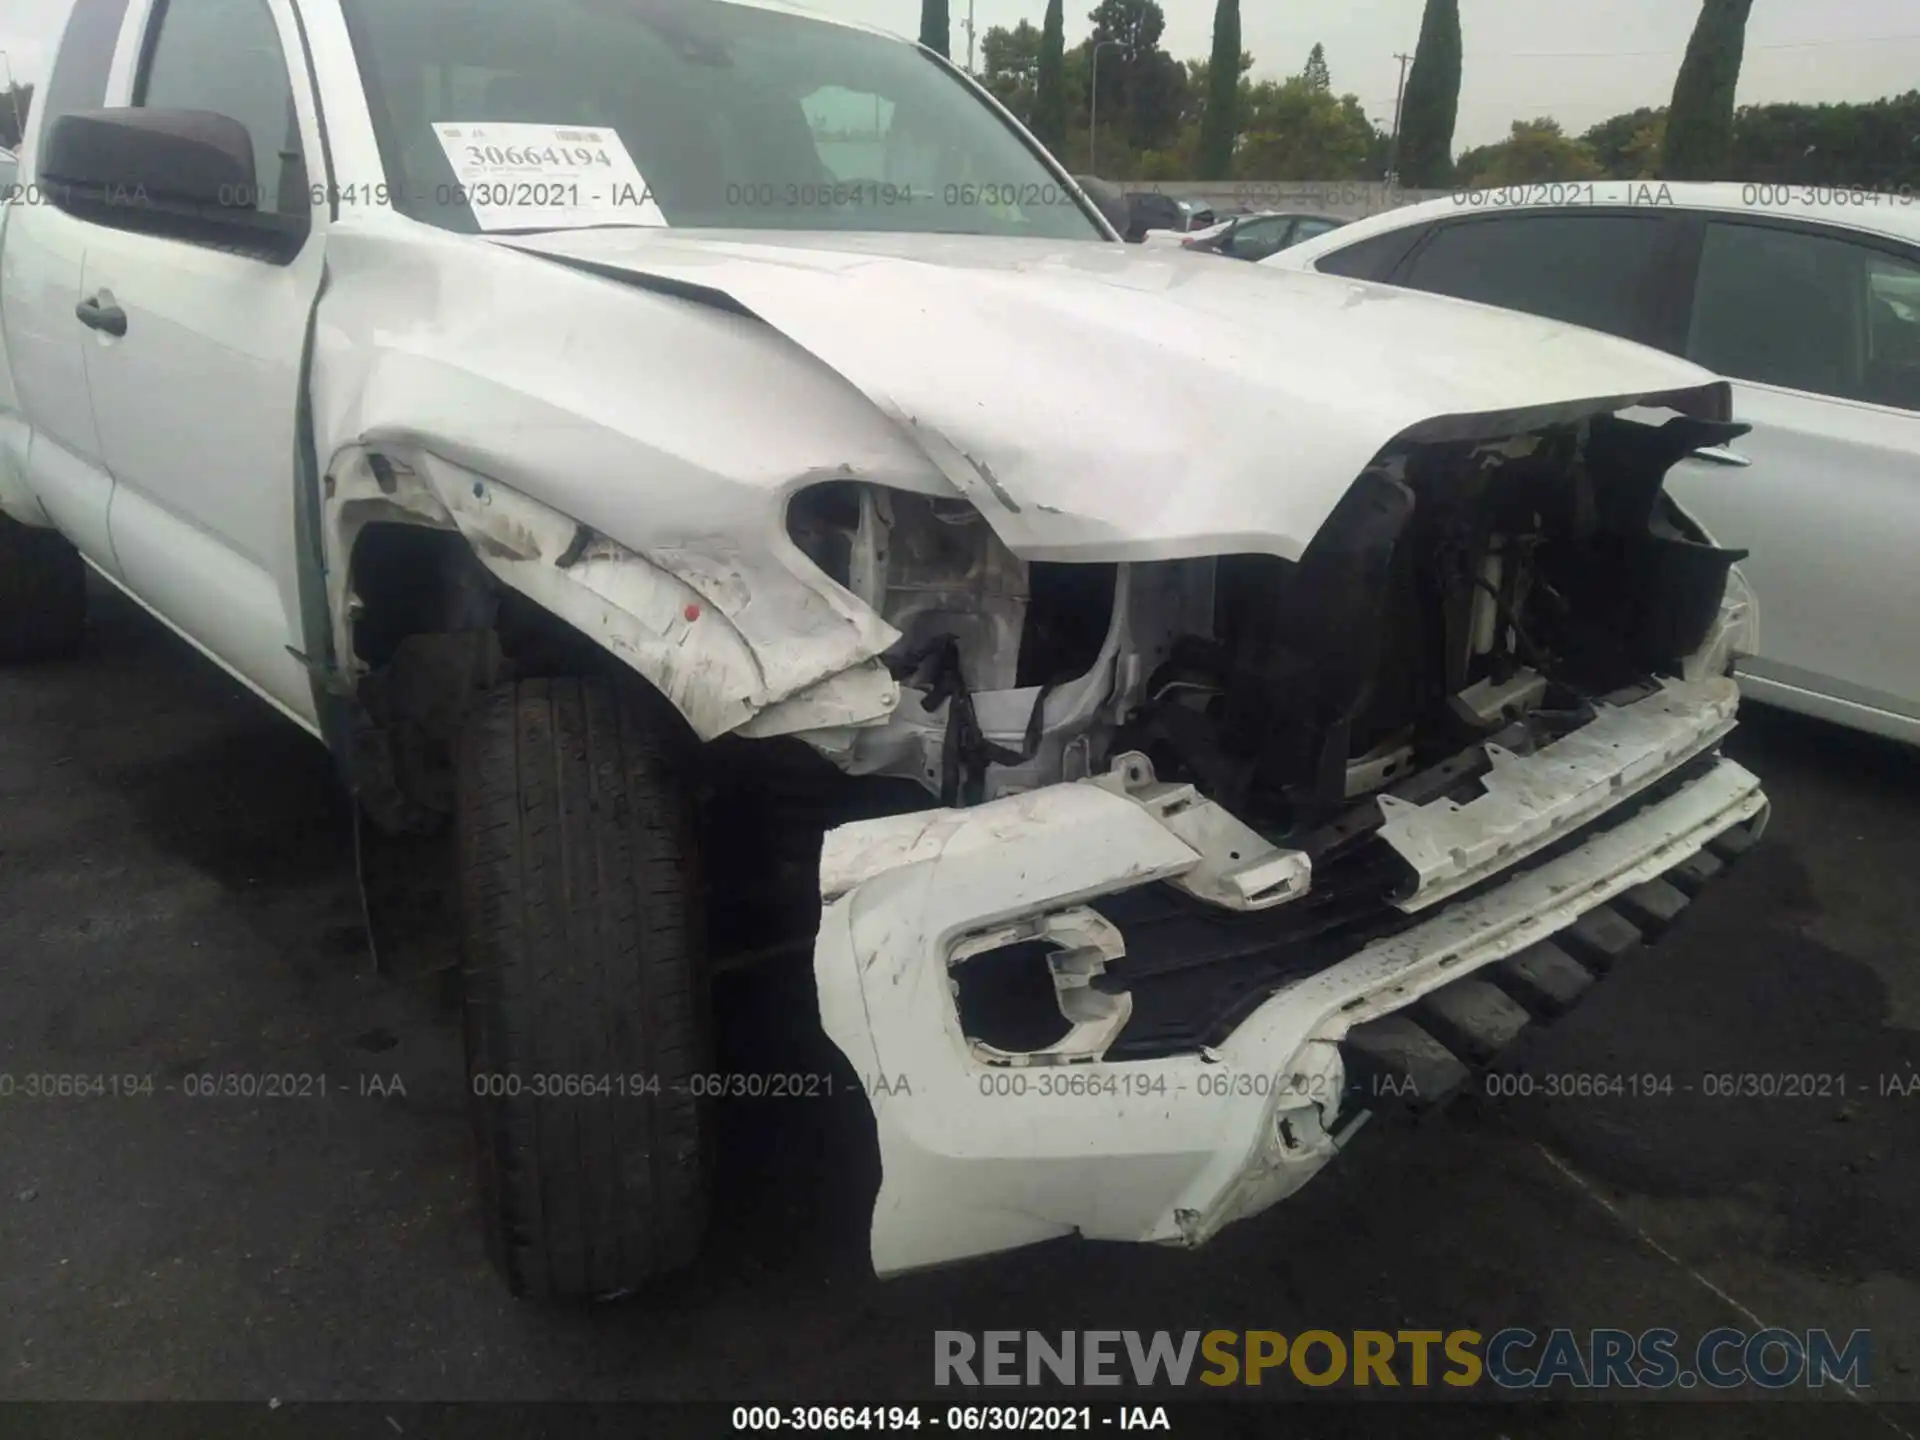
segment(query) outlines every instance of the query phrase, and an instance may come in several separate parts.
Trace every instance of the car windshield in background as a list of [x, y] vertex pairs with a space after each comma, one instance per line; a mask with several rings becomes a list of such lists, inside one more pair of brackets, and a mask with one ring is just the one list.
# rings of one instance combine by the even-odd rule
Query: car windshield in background
[[472, 126], [509, 141], [472, 157], [476, 166], [524, 163], [515, 183], [514, 229], [585, 224], [570, 187], [574, 164], [602, 164], [644, 182], [625, 194], [658, 207], [630, 205], [617, 223], [790, 230], [903, 231], [1098, 240], [1105, 237], [1062, 180], [962, 81], [913, 45], [853, 28], [772, 9], [702, 0], [344, 0], [397, 208], [431, 224], [463, 231], [499, 228], [473, 190], [502, 180], [503, 170], [457, 172], [448, 134]]

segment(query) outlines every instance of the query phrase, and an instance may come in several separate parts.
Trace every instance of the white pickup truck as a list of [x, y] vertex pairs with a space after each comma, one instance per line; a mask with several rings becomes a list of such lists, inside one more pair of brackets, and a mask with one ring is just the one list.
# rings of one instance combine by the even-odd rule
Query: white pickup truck
[[1067, 173], [962, 72], [909, 42], [767, 4], [682, 0], [76, 0], [0, 231], [0, 660], [52, 662], [84, 645], [88, 566], [334, 751], [363, 823], [450, 847], [482, 1186], [493, 1253], [517, 1293], [606, 1297], [691, 1259], [704, 1231], [716, 1092], [706, 984], [714, 966], [811, 946], [821, 1022], [873, 1105], [883, 1168], [871, 1253], [883, 1274], [1070, 1234], [1193, 1246], [1305, 1184], [1376, 1109], [1438, 1099], [1664, 925], [1759, 831], [1767, 805], [1756, 778], [1719, 752], [1738, 703], [1728, 667], [1755, 620], [1734, 561], [1663, 494], [1670, 465], [1737, 434], [1723, 381], [1653, 349], [1452, 300], [1124, 245]]

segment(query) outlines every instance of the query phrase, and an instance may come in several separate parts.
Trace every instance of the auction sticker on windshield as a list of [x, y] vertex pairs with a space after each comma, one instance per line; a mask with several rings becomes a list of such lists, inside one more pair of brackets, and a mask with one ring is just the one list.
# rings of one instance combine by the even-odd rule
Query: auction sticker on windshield
[[614, 224], [664, 226], [666, 222], [616, 129], [502, 122], [498, 123], [436, 123], [433, 128], [450, 161], [457, 184], [454, 199], [469, 204], [482, 230], [555, 229]]

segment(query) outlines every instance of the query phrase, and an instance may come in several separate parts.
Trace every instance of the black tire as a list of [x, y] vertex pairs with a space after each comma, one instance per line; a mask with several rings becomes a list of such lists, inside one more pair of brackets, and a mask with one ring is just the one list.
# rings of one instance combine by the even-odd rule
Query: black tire
[[0, 664], [66, 659], [80, 650], [86, 611], [85, 564], [69, 542], [55, 531], [28, 527], [0, 514]]
[[[456, 814], [469, 1084], [490, 1253], [515, 1294], [554, 1300], [613, 1297], [693, 1260], [705, 1236], [711, 1180], [710, 1125], [689, 1081], [709, 1067], [711, 1046], [696, 838], [689, 799], [676, 780], [675, 746], [638, 698], [599, 678], [525, 681], [490, 692], [466, 722], [459, 757]], [[567, 1087], [572, 1076], [589, 1091], [577, 1096], [534, 1093]]]

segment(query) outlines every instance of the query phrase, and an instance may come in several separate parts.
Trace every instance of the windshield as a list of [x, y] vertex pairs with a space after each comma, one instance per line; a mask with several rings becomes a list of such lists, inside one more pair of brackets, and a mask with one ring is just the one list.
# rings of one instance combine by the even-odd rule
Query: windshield
[[1097, 225], [1034, 151], [960, 80], [910, 43], [786, 12], [704, 0], [343, 0], [397, 208], [426, 222], [460, 231], [549, 228], [604, 223], [767, 229], [912, 231], [1098, 240]]

